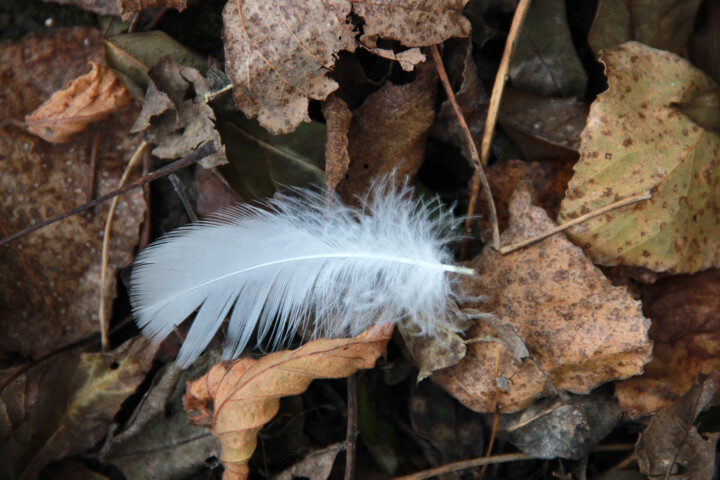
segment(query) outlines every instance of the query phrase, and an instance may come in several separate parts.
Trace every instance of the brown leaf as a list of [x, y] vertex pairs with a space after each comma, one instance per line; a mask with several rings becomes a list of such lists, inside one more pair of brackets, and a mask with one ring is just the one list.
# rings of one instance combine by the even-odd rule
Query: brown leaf
[[466, 352], [465, 340], [456, 333], [444, 327], [437, 328], [433, 335], [420, 335], [416, 332], [408, 332], [400, 323], [398, 330], [402, 336], [405, 356], [418, 370], [417, 383], [428, 377], [435, 371], [455, 365], [465, 356]]
[[187, 8], [187, 0], [115, 0], [119, 5], [123, 20], [128, 20], [131, 16], [132, 13], [153, 8], [172, 8], [181, 11]]
[[206, 142], [212, 143], [217, 151], [214, 155], [205, 158], [199, 163], [206, 168], [210, 168], [227, 163], [224, 147], [215, 126], [216, 119], [213, 110], [204, 100], [205, 94], [209, 92], [207, 81], [196, 69], [182, 66], [169, 57], [165, 57], [148, 70], [149, 82], [141, 113], [130, 131], [134, 133], [145, 131], [147, 141], [157, 145], [153, 150], [153, 154], [163, 159], [176, 159], [187, 155]]
[[320, 450], [313, 452], [301, 461], [286, 469], [282, 472], [274, 477], [273, 480], [291, 480], [296, 477], [308, 478], [310, 480], [326, 480], [329, 476], [337, 454], [346, 448], [345, 442], [340, 442]]
[[344, 101], [336, 95], [332, 95], [322, 104], [322, 111], [326, 121], [327, 129], [327, 141], [325, 155], [326, 186], [330, 191], [334, 191], [337, 186], [347, 173], [350, 161], [348, 150], [348, 133], [352, 116], [350, 111]]
[[371, 2], [353, 2], [353, 12], [364, 18], [365, 22], [363, 27], [364, 37], [378, 36], [383, 38], [397, 40], [407, 47], [426, 46], [441, 43], [451, 37], [467, 37], [470, 33], [470, 22], [463, 16], [462, 11], [468, 0], [382, 0]]
[[239, 1], [229, 0], [223, 11], [223, 35], [226, 59], [226, 72], [234, 86], [233, 93], [237, 106], [249, 117], [257, 116], [260, 124], [274, 134], [290, 133], [303, 121], [309, 121], [307, 109], [309, 99], [323, 100], [337, 88], [337, 83], [326, 76], [335, 63], [335, 55], [342, 50], [354, 51], [355, 45], [352, 25], [347, 19], [351, 9], [350, 2], [339, 1], [328, 4], [318, 1], [268, 3], [262, 0]]
[[[639, 303], [631, 298], [624, 287], [614, 287], [578, 248], [559, 234], [531, 247], [503, 256], [489, 245], [470, 265], [480, 273], [483, 289], [471, 293], [487, 295], [490, 299], [482, 308], [493, 312], [500, 322], [510, 325], [525, 343], [534, 359], [527, 359], [519, 366], [505, 347], [495, 341], [469, 344], [466, 357], [456, 366], [435, 373], [432, 377], [469, 408], [483, 412], [495, 411], [496, 403], [502, 411], [518, 411], [528, 406], [538, 396], [546, 392], [548, 376], [555, 386], [576, 393], [587, 393], [600, 383], [639, 374], [650, 358], [651, 346], [646, 333], [651, 323], [642, 316]], [[554, 224], [543, 210], [531, 205], [531, 193], [526, 185], [521, 185], [511, 201], [509, 228], [500, 236], [503, 244], [519, 241], [549, 230]], [[470, 339], [494, 334], [491, 328], [480, 322], [466, 333]], [[508, 392], [500, 391], [496, 385], [496, 378], [504, 374], [509, 382]]]
[[[74, 5], [84, 10], [90, 11], [102, 15], [120, 16], [120, 8], [118, 0], [51, 0], [55, 3]], [[43, 0], [46, 1], [52, 1], [50, 0]]]
[[[71, 217], [18, 240], [0, 250], [0, 304], [3, 310], [3, 319], [0, 323], [0, 357], [15, 351], [25, 357], [37, 358], [96, 332], [98, 327], [102, 235], [109, 207], [107, 203], [86, 214]], [[127, 131], [137, 113], [136, 109], [129, 108], [115, 114], [100, 125], [77, 135], [71, 144], [50, 144], [29, 133], [12, 127], [0, 129], [0, 149], [3, 165], [0, 187], [3, 199], [0, 209], [0, 232], [4, 236], [84, 203], [94, 196], [103, 194], [116, 187], [128, 161], [140, 141], [128, 139]], [[101, 35], [97, 30], [86, 28], [52, 30], [45, 34], [27, 37], [18, 43], [7, 43], [0, 47], [0, 109], [8, 118], [22, 118], [62, 85], [85, 70], [89, 61], [101, 62], [103, 55]], [[113, 223], [108, 274], [111, 291], [115, 291], [115, 272], [132, 261], [145, 206], [141, 190], [125, 193], [120, 199]], [[95, 184], [91, 186], [90, 158], [96, 135], [98, 142]]]
[[427, 133], [435, 118], [435, 100], [437, 85], [437, 75], [433, 65], [427, 62], [418, 67], [416, 80], [406, 85], [395, 85], [387, 83], [377, 91], [368, 97], [360, 107], [354, 111], [350, 126], [348, 152], [351, 159], [346, 178], [338, 185], [337, 190], [347, 202], [356, 194], [366, 192], [375, 179], [396, 172], [398, 181], [403, 181], [406, 175], [414, 176], [424, 161]]
[[[641, 295], [646, 315], [653, 320], [649, 334], [655, 345], [652, 360], [646, 367], [643, 375], [615, 383], [615, 394], [622, 408], [633, 418], [652, 414], [668, 406], [686, 392], [700, 374], [710, 374], [716, 384], [720, 384], [720, 318], [717, 314], [720, 309], [720, 296], [716, 295], [720, 287], [720, 270], [715, 269], [692, 275], [675, 276], [659, 280], [653, 285], [642, 285]], [[720, 403], [720, 393], [718, 393], [713, 403]]]
[[105, 435], [113, 418], [127, 398], [145, 378], [158, 347], [148, 344], [144, 338], [138, 337], [127, 342], [108, 354], [63, 354], [40, 363], [20, 374], [10, 371], [1, 376], [8, 381], [0, 393], [3, 412], [13, 412], [9, 418], [1, 418], [2, 430], [8, 433], [0, 447], [0, 457], [13, 460], [9, 466], [15, 478], [35, 479], [43, 466], [66, 456], [79, 453], [93, 446]]
[[599, 0], [596, 15], [588, 37], [588, 42], [595, 54], [599, 55], [601, 50], [606, 50], [628, 41], [637, 41], [652, 47], [681, 54], [686, 46], [692, 32], [695, 19], [702, 0], [659, 0], [628, 3], [624, 0]]
[[111, 69], [106, 66], [91, 62], [91, 71], [69, 82], [66, 88], [56, 92], [44, 103], [30, 114], [24, 117], [29, 131], [52, 143], [63, 143], [68, 141], [71, 136], [86, 129], [89, 124], [100, 121], [129, 103], [132, 99], [128, 91]]
[[[258, 431], [278, 412], [281, 397], [302, 393], [314, 378], [338, 378], [345, 377], [362, 368], [372, 368], [377, 358], [384, 352], [392, 331], [390, 326], [382, 325], [373, 328], [354, 338], [348, 339], [321, 339], [313, 341], [293, 351], [275, 352], [256, 361], [248, 358], [216, 364], [206, 375], [195, 381], [188, 383], [188, 390], [182, 400], [189, 414], [191, 423], [211, 427], [213, 434], [219, 438], [222, 444], [221, 460], [226, 467], [224, 479], [246, 479], [249, 472], [248, 461], [256, 447]], [[209, 412], [211, 402], [214, 406], [214, 413]]]
[[[716, 446], [720, 433], [710, 434], [705, 438], [699, 434], [693, 423], [700, 412], [705, 408], [716, 393], [715, 383], [710, 379], [704, 379], [699, 383], [694, 384], [688, 392], [674, 403], [660, 411], [652, 418], [636, 444], [636, 452], [640, 473], [651, 476], [663, 476], [676, 480], [686, 479], [699, 480], [712, 480], [715, 474]], [[682, 474], [677, 471], [678, 465], [684, 467]]]

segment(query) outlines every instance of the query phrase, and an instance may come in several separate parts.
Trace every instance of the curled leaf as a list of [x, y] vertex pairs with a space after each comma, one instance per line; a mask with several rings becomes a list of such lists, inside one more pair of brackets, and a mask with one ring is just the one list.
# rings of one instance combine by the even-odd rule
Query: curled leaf
[[128, 91], [109, 67], [90, 61], [91, 71], [69, 82], [65, 89], [55, 92], [52, 97], [30, 114], [25, 117], [28, 131], [52, 143], [62, 143], [68, 141], [72, 135], [82, 131], [91, 123], [99, 121], [126, 105], [132, 100]]
[[[246, 479], [249, 471], [248, 462], [256, 447], [258, 431], [278, 412], [281, 397], [300, 394], [307, 388], [311, 381], [317, 378], [339, 378], [348, 376], [360, 369], [373, 367], [376, 360], [384, 351], [391, 335], [392, 327], [384, 324], [368, 330], [357, 337], [346, 339], [318, 339], [292, 351], [279, 351], [257, 360], [246, 358], [217, 364], [204, 376], [193, 382], [188, 382], [188, 390], [183, 399], [186, 411], [197, 415], [189, 417], [192, 424], [209, 426], [222, 445], [222, 454], [220, 458], [226, 469], [223, 479]], [[210, 403], [214, 405], [214, 413], [210, 412]]]

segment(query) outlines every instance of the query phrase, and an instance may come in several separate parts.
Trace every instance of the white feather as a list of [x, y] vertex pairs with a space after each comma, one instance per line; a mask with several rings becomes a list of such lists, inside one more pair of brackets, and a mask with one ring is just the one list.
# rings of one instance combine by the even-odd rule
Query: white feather
[[438, 324], [449, 325], [458, 313], [456, 288], [459, 274], [472, 274], [473, 270], [452, 265], [448, 245], [453, 238], [450, 230], [456, 223], [451, 214], [436, 206], [412, 200], [407, 186], [397, 189], [386, 183], [377, 183], [359, 207], [346, 206], [333, 194], [297, 189], [294, 196], [281, 196], [266, 202], [263, 207], [238, 205], [209, 219], [177, 230], [165, 236], [139, 254], [132, 273], [131, 299], [136, 322], [151, 340], [159, 341], [200, 307], [177, 358], [177, 363], [183, 367], [190, 365], [205, 348], [228, 314], [230, 318], [224, 353], [225, 358], [236, 358], [248, 343], [254, 330], [258, 327], [257, 340], [271, 339], [274, 348], [287, 344], [298, 330], [309, 326], [313, 337], [355, 335], [376, 323], [409, 321], [419, 333], [432, 333]]

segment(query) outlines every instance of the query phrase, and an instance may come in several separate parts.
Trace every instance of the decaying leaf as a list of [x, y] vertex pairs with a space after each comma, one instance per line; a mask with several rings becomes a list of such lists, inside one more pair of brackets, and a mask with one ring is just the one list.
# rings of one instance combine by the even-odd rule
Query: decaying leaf
[[[372, 328], [355, 338], [347, 339], [321, 339], [313, 341], [293, 351], [281, 351], [270, 354], [258, 360], [242, 359], [217, 364], [204, 376], [188, 385], [188, 390], [182, 401], [190, 415], [191, 423], [210, 427], [213, 434], [220, 439], [222, 446], [221, 460], [225, 466], [224, 479], [245, 479], [248, 474], [248, 461], [256, 447], [258, 430], [278, 413], [280, 397], [302, 393], [314, 378], [344, 378], [359, 369], [372, 367], [379, 356], [384, 352], [392, 330], [387, 324]], [[214, 405], [213, 414], [210, 410], [210, 404]]]
[[426, 62], [417, 67], [417, 78], [411, 83], [400, 85], [386, 84], [369, 96], [361, 106], [354, 111], [348, 135], [348, 152], [351, 160], [346, 176], [337, 187], [338, 192], [346, 201], [350, 201], [355, 195], [367, 191], [374, 180], [395, 172], [398, 181], [403, 182], [406, 175], [414, 176], [424, 161], [427, 135], [435, 117], [435, 102], [437, 86], [437, 75], [432, 64]]
[[[350, 13], [364, 18], [363, 28], [367, 44], [375, 36], [397, 40], [409, 47], [437, 44], [453, 36], [467, 36], [470, 30], [468, 21], [462, 16], [462, 9], [467, 0], [384, 1], [367, 3], [338, 0], [328, 4], [317, 0], [275, 3], [269, 4], [261, 0], [238, 1], [230, 0], [223, 11], [226, 72], [234, 85], [233, 94], [237, 105], [250, 119], [257, 116], [260, 124], [274, 134], [290, 133], [302, 122], [309, 120], [307, 108], [309, 99], [322, 100], [338, 88], [338, 84], [327, 76], [334, 66], [338, 52], [344, 50], [352, 52], [358, 46]], [[408, 68], [420, 60], [417, 51], [410, 49], [410, 53], [392, 54]]]
[[[84, 215], [73, 216], [20, 239], [0, 249], [0, 302], [4, 316], [0, 324], [0, 356], [5, 357], [12, 352], [34, 359], [97, 332], [101, 273], [100, 269], [102, 240], [109, 204], [105, 203]], [[0, 156], [2, 160], [0, 220], [0, 233], [3, 237], [50, 217], [71, 209], [115, 188], [140, 139], [128, 139], [127, 131], [138, 111], [130, 106], [114, 114], [99, 126], [103, 130], [97, 135], [96, 178], [92, 184], [91, 158], [96, 135], [90, 131], [78, 133], [69, 144], [50, 144], [18, 128], [0, 128]], [[88, 28], [50, 30], [45, 34], [27, 37], [18, 43], [6, 43], [0, 47], [0, 111], [9, 118], [22, 118], [70, 80], [86, 72], [88, 61], [102, 62], [103, 50], [100, 31]], [[115, 292], [115, 271], [131, 263], [145, 207], [142, 191], [134, 190], [120, 197], [113, 225], [109, 252], [108, 287]]]
[[509, 75], [514, 87], [543, 95], [565, 97], [584, 95], [587, 83], [587, 75], [575, 51], [567, 19], [564, 0], [534, 0], [531, 5], [518, 40], [516, 50], [510, 62]]
[[604, 265], [621, 264], [644, 267], [657, 272], [682, 273], [699, 271], [720, 264], [720, 217], [720, 188], [720, 137], [695, 124], [670, 104], [684, 103], [701, 92], [717, 86], [711, 79], [680, 57], [630, 41], [603, 54], [609, 88], [592, 104], [586, 129], [582, 133], [581, 157], [557, 219], [560, 224], [621, 199], [652, 190], [653, 199], [591, 219], [570, 229], [568, 236], [597, 263]]
[[[652, 414], [668, 406], [686, 392], [693, 384], [699, 375], [710, 375], [716, 384], [720, 384], [720, 317], [717, 313], [720, 309], [720, 270], [714, 269], [692, 275], [674, 276], [661, 279], [654, 284], [641, 286], [641, 297], [646, 315], [653, 320], [649, 334], [654, 343], [653, 359], [646, 367], [643, 375], [615, 383], [615, 393], [620, 405], [632, 419]], [[720, 392], [718, 392], [712, 403], [720, 403]]]
[[680, 54], [685, 48], [692, 32], [696, 16], [702, 0], [642, 0], [629, 3], [625, 0], [599, 0], [596, 15], [587, 41], [597, 56], [603, 50], [609, 49], [628, 41], [637, 41], [652, 47]]
[[401, 323], [397, 329], [402, 336], [404, 350], [408, 359], [418, 370], [417, 382], [420, 382], [431, 375], [435, 371], [455, 365], [465, 356], [466, 352], [465, 340], [457, 333], [443, 327], [437, 329], [433, 336], [419, 335], [415, 332], [407, 332]]
[[51, 462], [83, 451], [93, 446], [105, 435], [112, 420], [124, 401], [132, 394], [148, 372], [158, 347], [148, 344], [145, 339], [137, 337], [107, 354], [79, 354], [68, 353], [42, 362], [21, 373], [7, 371], [2, 375], [5, 380], [10, 380], [0, 392], [1, 412], [8, 412], [1, 419], [0, 458], [5, 459], [11, 478], [35, 479], [43, 467]]
[[132, 101], [130, 94], [111, 69], [104, 65], [100, 65], [90, 61], [91, 71], [69, 82], [66, 88], [56, 92], [43, 104], [24, 118], [29, 131], [52, 143], [63, 143], [68, 141], [73, 135], [86, 129], [90, 123], [101, 121], [114, 112], [125, 106]]
[[702, 436], [693, 425], [697, 416], [708, 404], [716, 391], [715, 383], [710, 379], [705, 379], [699, 383], [694, 384], [690, 390], [673, 404], [660, 411], [653, 417], [637, 443], [636, 450], [640, 472], [650, 476], [663, 476], [675, 480], [712, 480], [716, 473], [715, 464], [717, 460], [716, 446], [720, 433]]
[[215, 116], [211, 107], [203, 101], [209, 90], [207, 82], [195, 68], [181, 66], [169, 57], [164, 57], [148, 71], [149, 83], [143, 104], [143, 110], [130, 131], [134, 133], [145, 131], [147, 140], [157, 145], [152, 153], [160, 158], [175, 159], [189, 154], [202, 144], [208, 141], [214, 145], [216, 153], [201, 160], [200, 164], [206, 169], [227, 163], [224, 147], [215, 126]]
[[123, 20], [127, 20], [131, 17], [131, 13], [140, 12], [143, 10], [154, 8], [172, 8], [181, 11], [187, 8], [187, 0], [115, 0], [119, 5]]
[[[479, 342], [470, 344], [465, 358], [456, 366], [433, 373], [433, 378], [466, 406], [479, 412], [492, 412], [497, 405], [502, 412], [513, 412], [525, 408], [537, 397], [548, 393], [548, 378], [556, 387], [576, 393], [587, 393], [598, 384], [639, 374], [650, 358], [651, 346], [646, 333], [651, 323], [641, 315], [640, 303], [631, 298], [625, 287], [615, 287], [579, 250], [560, 234], [525, 249], [503, 256], [489, 246], [469, 264], [481, 274], [483, 292], [489, 299], [482, 308], [493, 313], [500, 322], [510, 325], [525, 343], [532, 356], [519, 365], [513, 361], [511, 353], [498, 342]], [[549, 230], [554, 224], [542, 209], [531, 205], [531, 194], [526, 185], [522, 183], [510, 203], [510, 227], [500, 236], [503, 244], [514, 243]], [[466, 333], [469, 339], [493, 336], [494, 330], [479, 322]], [[498, 388], [495, 379], [505, 375], [510, 385], [506, 392]]]
[[273, 480], [292, 480], [296, 477], [306, 478], [310, 480], [326, 480], [329, 476], [337, 454], [346, 448], [345, 442], [341, 442], [311, 453], [306, 458], [290, 467], [274, 477]]
[[505, 415], [501, 418], [500, 429], [502, 437], [507, 439], [525, 453], [538, 458], [552, 459], [557, 457], [578, 460], [587, 457], [595, 446], [617, 426], [622, 417], [622, 412], [612, 400], [601, 395], [592, 395], [588, 396], [573, 396], [565, 401], [557, 399], [540, 400], [520, 414]]
[[326, 186], [330, 191], [334, 191], [337, 186], [347, 173], [350, 161], [348, 150], [348, 133], [352, 116], [351, 112], [345, 102], [338, 96], [332, 95], [322, 104], [322, 111], [326, 121], [327, 129], [327, 142], [325, 152], [325, 158]]

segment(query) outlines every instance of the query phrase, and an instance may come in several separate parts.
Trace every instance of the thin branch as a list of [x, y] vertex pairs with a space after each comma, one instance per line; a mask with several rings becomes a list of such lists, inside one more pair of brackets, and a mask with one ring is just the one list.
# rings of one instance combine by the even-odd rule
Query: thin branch
[[[112, 200], [105, 225], [102, 248], [101, 278], [99, 310], [99, 316], [102, 351], [106, 351], [109, 347], [109, 342], [108, 333], [109, 323], [107, 318], [105, 305], [106, 301], [105, 295], [106, 291], [107, 273], [109, 258], [110, 241], [112, 224], [119, 197], [112, 198]], [[147, 142], [143, 141], [138, 147], [131, 158], [119, 182], [118, 187], [124, 186], [128, 178], [130, 173], [142, 158], [143, 152], [148, 146]]]
[[[508, 73], [510, 61], [518, 42], [520, 30], [528, 11], [531, 0], [520, 0], [513, 19], [497, 74], [495, 80], [489, 104], [485, 127], [481, 144], [480, 159], [482, 166], [487, 165], [489, 159], [491, 143], [497, 121], [501, 99]], [[464, 231], [464, 240], [461, 249], [461, 258], [465, 257], [469, 248], [469, 242], [472, 224], [475, 216], [475, 205], [481, 183], [486, 188], [476, 169], [476, 174], [473, 178], [471, 189], [470, 200]], [[500, 248], [499, 237], [494, 230], [493, 235], [493, 245], [496, 250]]]
[[0, 247], [29, 233], [33, 232], [53, 223], [89, 209], [103, 202], [135, 188], [139, 187], [187, 166], [197, 162], [217, 152], [212, 143], [206, 143], [199, 148], [188, 155], [151, 173], [97, 198], [92, 201], [82, 205], [56, 216], [38, 223], [32, 226], [22, 230], [0, 240]]
[[647, 191], [610, 204], [597, 210], [581, 216], [567, 223], [560, 225], [529, 239], [510, 245], [500, 248], [501, 254], [506, 254], [533, 244], [567, 229], [573, 226], [610, 211], [627, 205], [652, 198], [652, 193]]
[[[440, 55], [436, 45], [432, 45], [430, 49], [436, 68], [449, 100], [454, 110], [466, 138], [472, 161], [475, 167], [475, 173], [474, 178], [479, 178], [483, 188], [487, 203], [492, 227], [494, 244], [499, 247], [499, 231], [497, 215], [489, 184], [483, 168], [484, 163], [481, 160], [471, 133], [457, 101], [451, 86]], [[464, 259], [466, 253], [461, 250], [461, 259]], [[471, 198], [470, 202], [473, 206], [476, 198]], [[467, 242], [463, 242], [464, 247]]]
[[522, 460], [535, 460], [538, 458], [522, 453], [513, 453], [486, 457], [482, 457], [469, 460], [455, 462], [401, 477], [396, 477], [392, 480], [421, 480], [452, 472], [476, 467], [488, 464], [504, 463]]
[[358, 433], [358, 413], [357, 390], [358, 381], [357, 380], [357, 372], [347, 378], [347, 423], [346, 446], [346, 463], [344, 480], [352, 480], [355, 466], [355, 446]]

